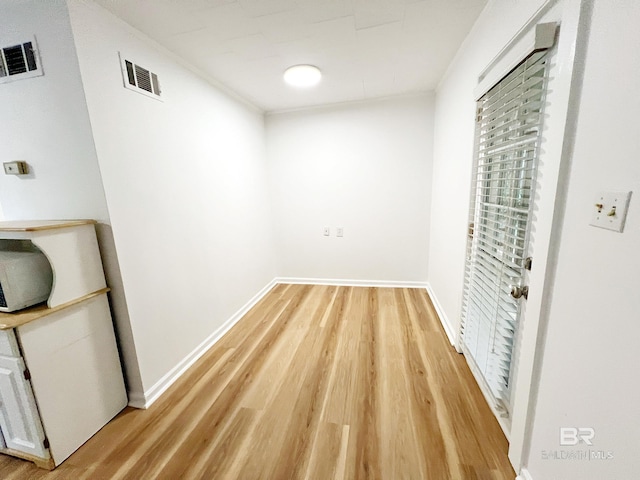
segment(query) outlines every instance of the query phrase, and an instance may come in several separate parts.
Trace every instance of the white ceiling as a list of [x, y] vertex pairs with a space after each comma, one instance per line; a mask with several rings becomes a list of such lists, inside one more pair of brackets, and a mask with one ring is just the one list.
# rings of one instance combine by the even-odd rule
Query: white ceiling
[[[117, 0], [96, 0], [99, 4], [265, 111], [273, 111], [426, 91], [434, 89], [487, 0]], [[307, 90], [296, 90], [283, 84], [282, 75], [287, 66], [302, 64], [316, 64], [323, 72], [323, 80], [320, 86]]]

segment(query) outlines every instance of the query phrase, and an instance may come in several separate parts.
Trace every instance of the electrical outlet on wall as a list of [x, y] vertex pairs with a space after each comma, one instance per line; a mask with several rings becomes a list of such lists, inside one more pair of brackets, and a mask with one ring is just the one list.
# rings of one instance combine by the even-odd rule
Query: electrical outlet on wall
[[342, 227], [336, 227], [336, 236], [339, 237], [343, 237], [344, 235], [344, 228]]

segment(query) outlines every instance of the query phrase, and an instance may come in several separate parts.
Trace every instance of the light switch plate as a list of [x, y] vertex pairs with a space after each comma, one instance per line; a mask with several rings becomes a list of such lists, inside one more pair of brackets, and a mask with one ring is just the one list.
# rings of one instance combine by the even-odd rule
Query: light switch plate
[[344, 228], [342, 227], [337, 227], [336, 230], [336, 236], [339, 237], [343, 237], [344, 235]]
[[592, 206], [593, 212], [590, 225], [618, 232], [623, 231], [631, 196], [631, 192], [601, 192], [596, 195]]

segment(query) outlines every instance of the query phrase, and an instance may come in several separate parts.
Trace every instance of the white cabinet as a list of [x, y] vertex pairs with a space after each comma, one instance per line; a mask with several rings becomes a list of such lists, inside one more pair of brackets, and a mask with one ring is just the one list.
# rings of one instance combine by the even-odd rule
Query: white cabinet
[[107, 295], [107, 291], [92, 220], [66, 222], [28, 222], [0, 223], [0, 245], [16, 240], [29, 241], [43, 251], [51, 263], [54, 275], [54, 287], [47, 303], [15, 313], [0, 313], [0, 452], [34, 461], [39, 466], [50, 469], [60, 464], [126, 406], [127, 399]]
[[33, 395], [30, 384], [25, 377], [26, 368], [22, 358], [16, 358], [0, 356], [0, 428], [2, 432], [5, 448], [42, 458], [48, 457], [45, 446], [45, 436]]

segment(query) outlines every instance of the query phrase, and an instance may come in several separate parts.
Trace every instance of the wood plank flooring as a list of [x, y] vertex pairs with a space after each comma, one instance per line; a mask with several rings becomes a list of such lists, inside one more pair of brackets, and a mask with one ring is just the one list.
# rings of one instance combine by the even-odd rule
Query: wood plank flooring
[[425, 290], [295, 285], [278, 285], [148, 410], [126, 409], [53, 472], [44, 471], [27, 462], [0, 455], [0, 478], [5, 480], [40, 479], [275, 479], [347, 479], [512, 480], [516, 477], [507, 459], [507, 443], [462, 357], [450, 347]]

